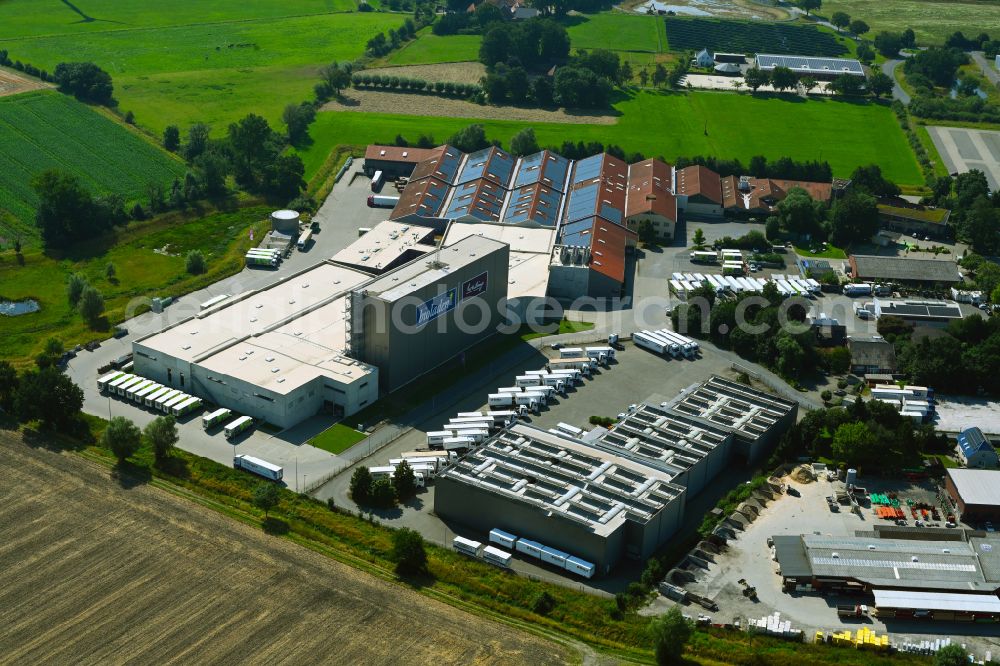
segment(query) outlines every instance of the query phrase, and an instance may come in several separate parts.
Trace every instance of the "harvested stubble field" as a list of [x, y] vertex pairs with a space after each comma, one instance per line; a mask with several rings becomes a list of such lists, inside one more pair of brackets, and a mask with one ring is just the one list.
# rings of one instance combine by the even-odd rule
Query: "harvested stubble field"
[[564, 663], [569, 655], [558, 645], [464, 613], [399, 586], [381, 581], [277, 537], [273, 537], [159, 489], [141, 485], [126, 488], [110, 478], [108, 470], [76, 456], [26, 446], [15, 433], [0, 432], [5, 461], [0, 474], [0, 562], [6, 581], [0, 589], [0, 610], [5, 663], [204, 663], [532, 663]]
[[378, 68], [364, 71], [365, 72], [382, 76], [398, 76], [402, 78], [408, 78], [419, 79], [430, 82], [450, 82], [455, 83], [478, 84], [486, 73], [485, 66], [478, 62], [456, 62], [448, 63], [396, 66]]
[[13, 95], [24, 92], [41, 89], [49, 87], [47, 84], [39, 80], [26, 77], [13, 70], [10, 70], [0, 67], [0, 97]]
[[340, 99], [326, 103], [320, 110], [336, 112], [348, 111], [370, 113], [397, 113], [401, 110], [418, 108], [423, 116], [450, 118], [469, 118], [524, 122], [541, 122], [571, 124], [610, 125], [617, 122], [617, 117], [611, 114], [599, 115], [587, 115], [570, 113], [563, 109], [553, 110], [504, 106], [481, 105], [459, 99], [440, 97], [435, 95], [414, 93], [400, 93], [380, 90], [350, 89], [343, 93]]

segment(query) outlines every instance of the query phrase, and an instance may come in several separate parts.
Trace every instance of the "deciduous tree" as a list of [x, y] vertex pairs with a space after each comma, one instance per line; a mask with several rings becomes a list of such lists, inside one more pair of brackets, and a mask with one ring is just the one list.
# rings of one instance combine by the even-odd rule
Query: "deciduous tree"
[[685, 618], [677, 606], [673, 606], [664, 614], [655, 618], [650, 625], [650, 632], [653, 643], [656, 662], [661, 666], [681, 663], [684, 648], [693, 633], [693, 627], [691, 622]]
[[175, 418], [171, 415], [159, 416], [144, 427], [144, 434], [152, 449], [157, 463], [161, 463], [168, 458], [179, 439]]
[[422, 536], [417, 532], [408, 528], [401, 528], [392, 533], [392, 550], [389, 558], [395, 563], [396, 573], [402, 576], [411, 576], [426, 572], [427, 564], [427, 557]]
[[280, 494], [277, 486], [271, 483], [264, 482], [256, 486], [253, 491], [252, 498], [252, 502], [255, 507], [264, 511], [266, 520], [270, 511], [277, 507], [280, 501]]
[[140, 449], [142, 434], [138, 427], [130, 420], [122, 416], [118, 416], [111, 419], [102, 436], [102, 444], [113, 453], [121, 464]]

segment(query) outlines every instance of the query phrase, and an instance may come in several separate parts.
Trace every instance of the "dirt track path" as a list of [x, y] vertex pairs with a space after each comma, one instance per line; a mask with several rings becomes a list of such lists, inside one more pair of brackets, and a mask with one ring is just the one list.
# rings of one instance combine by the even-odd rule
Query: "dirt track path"
[[564, 663], [569, 656], [561, 646], [457, 610], [399, 586], [375, 578], [152, 487], [123, 488], [109, 478], [109, 471], [76, 456], [30, 448], [9, 432], [0, 432], [0, 569], [4, 574], [0, 594], [0, 649], [5, 663], [164, 663], [531, 664]]

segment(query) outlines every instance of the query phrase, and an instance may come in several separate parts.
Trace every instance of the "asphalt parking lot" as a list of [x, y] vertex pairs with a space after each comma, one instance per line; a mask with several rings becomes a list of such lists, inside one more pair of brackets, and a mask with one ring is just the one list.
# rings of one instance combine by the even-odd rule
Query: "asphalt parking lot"
[[[862, 507], [860, 517], [842, 507], [836, 514], [828, 509], [825, 497], [844, 487], [842, 481], [829, 482], [824, 479], [808, 483], [789, 482], [801, 493], [799, 497], [780, 495], [739, 535], [698, 580], [685, 586], [689, 591], [707, 596], [717, 602], [719, 610], [711, 614], [714, 622], [744, 621], [749, 617], [757, 618], [778, 611], [808, 638], [816, 631], [856, 630], [863, 625], [881, 634], [888, 632], [894, 641], [920, 640], [960, 636], [963, 643], [981, 658], [987, 650], [996, 653], [1000, 645], [994, 626], [894, 620], [889, 626], [875, 618], [839, 618], [836, 609], [838, 603], [865, 603], [854, 597], [783, 592], [777, 564], [771, 558], [766, 538], [773, 536], [812, 533], [833, 536], [848, 536], [859, 530], [867, 530], [884, 521], [874, 516], [871, 506]], [[905, 481], [861, 478], [857, 482], [871, 492], [897, 491], [902, 498], [933, 503], [937, 492], [936, 485], [932, 481], [915, 484]], [[661, 613], [675, 603], [661, 596], [643, 611], [649, 614]], [[744, 579], [757, 590], [758, 600], [752, 601], [743, 596], [739, 579]], [[683, 607], [686, 613], [697, 614], [706, 612], [699, 606]]]

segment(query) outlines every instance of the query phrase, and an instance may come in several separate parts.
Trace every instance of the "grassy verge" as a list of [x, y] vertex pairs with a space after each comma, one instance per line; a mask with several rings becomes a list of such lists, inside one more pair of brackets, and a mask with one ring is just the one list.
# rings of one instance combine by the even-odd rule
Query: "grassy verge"
[[913, 129], [921, 144], [927, 153], [932, 165], [934, 175], [938, 177], [947, 177], [949, 174], [947, 169], [933, 140], [930, 136], [925, 125], [922, 122], [918, 123], [913, 123]]
[[521, 339], [526, 341], [549, 335], [557, 335], [587, 331], [594, 329], [594, 324], [590, 322], [574, 321], [563, 319], [559, 322], [558, 332], [543, 332], [531, 331], [520, 334]]
[[308, 441], [308, 444], [314, 447], [319, 448], [335, 455], [344, 452], [358, 442], [364, 439], [366, 435], [354, 429], [339, 423], [334, 425]]
[[[60, 338], [67, 347], [109, 337], [112, 326], [140, 313], [152, 296], [179, 296], [204, 287], [241, 270], [245, 251], [255, 243], [248, 238], [251, 229], [258, 241], [269, 226], [267, 218], [271, 208], [263, 206], [250, 206], [226, 211], [200, 209], [168, 214], [154, 220], [130, 226], [114, 234], [79, 244], [69, 254], [47, 255], [38, 250], [25, 251], [20, 259], [11, 251], [0, 253], [0, 296], [12, 300], [31, 298], [39, 302], [41, 310], [34, 314], [0, 318], [0, 356], [22, 366], [28, 364], [50, 335]], [[105, 315], [94, 330], [68, 304], [65, 293], [66, 280], [71, 273], [80, 273], [104, 295]], [[208, 272], [193, 276], [186, 271], [185, 256], [189, 250], [200, 250], [207, 259]], [[112, 280], [104, 275], [108, 263], [115, 264], [116, 274]]]
[[808, 258], [841, 259], [846, 259], [847, 257], [845, 250], [828, 245], [826, 250], [819, 252], [813, 252], [810, 247], [796, 246], [794, 248], [797, 254], [803, 257]]
[[[277, 538], [284, 538], [385, 580], [398, 580], [392, 571], [390, 530], [347, 510], [330, 507], [308, 497], [281, 489], [281, 502], [266, 521], [250, 501], [253, 489], [263, 482], [250, 475], [179, 450], [163, 466], [154, 466], [150, 449], [145, 446], [124, 465], [117, 465], [108, 451], [92, 443], [85, 444], [58, 437], [58, 445], [77, 450], [84, 456], [134, 480], [144, 481], [247, 524], [264, 528]], [[399, 581], [428, 596], [524, 630], [563, 641], [574, 640], [627, 660], [648, 663], [653, 659], [646, 630], [648, 619], [632, 613], [619, 614], [612, 600], [544, 582], [531, 580], [428, 544], [428, 575], [418, 580]], [[698, 664], [737, 663], [782, 664], [797, 660], [812, 664], [870, 665], [911, 662], [912, 658], [878, 656], [852, 650], [789, 642], [710, 628], [696, 631], [686, 655]], [[544, 591], [556, 599], [554, 608], [544, 616], [531, 610], [533, 600]], [[106, 425], [96, 417], [86, 417], [95, 435]]]

